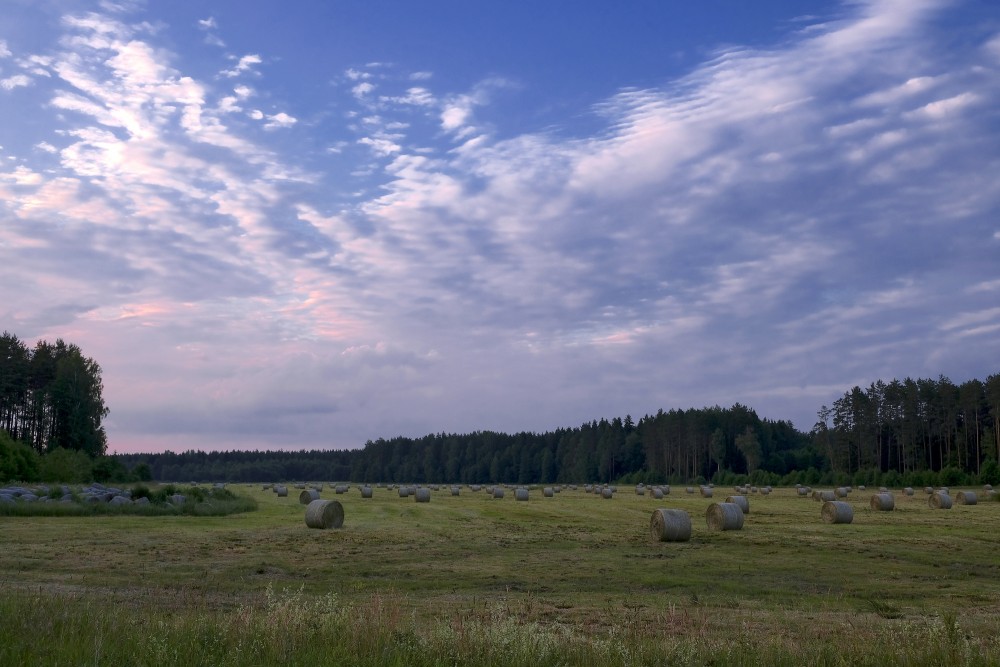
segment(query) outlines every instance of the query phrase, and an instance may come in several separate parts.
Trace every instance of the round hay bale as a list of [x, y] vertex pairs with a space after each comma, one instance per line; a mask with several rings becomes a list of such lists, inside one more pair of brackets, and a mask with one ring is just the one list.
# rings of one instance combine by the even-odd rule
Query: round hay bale
[[272, 488], [272, 484], [268, 483], [263, 485], [262, 490], [268, 490]]
[[913, 496], [914, 494], [914, 489], [911, 487], [905, 487], [903, 490], [904, 495], [909, 496]]
[[960, 505], [976, 505], [978, 498], [976, 493], [972, 491], [958, 491], [955, 497], [956, 503]]
[[866, 486], [864, 485], [859, 485], [858, 488], [859, 491], [866, 491]]
[[690, 486], [688, 486], [687, 488], [686, 486], [685, 492], [689, 494], [693, 494], [694, 492], [694, 488]]
[[305, 483], [296, 483], [294, 486], [295, 488], [300, 490], [305, 488]]
[[953, 500], [949, 494], [939, 491], [931, 494], [928, 501], [929, 507], [933, 509], [951, 509], [953, 504]]
[[882, 493], [872, 494], [870, 501], [870, 509], [877, 511], [892, 511], [894, 508], [894, 498], [892, 494], [888, 492], [880, 492]]
[[711, 498], [713, 495], [713, 488], [705, 486], [701, 486], [700, 489], [700, 493], [701, 497], [706, 498]]
[[726, 503], [732, 503], [738, 505], [744, 514], [748, 514], [750, 510], [748, 498], [744, 495], [734, 495], [726, 497]]
[[929, 495], [933, 494], [934, 490], [932, 486], [927, 486], [924, 488], [924, 492]]
[[824, 490], [822, 491], [814, 491], [813, 496], [814, 500], [821, 502], [833, 501], [837, 499], [835, 492], [831, 490]]
[[431, 494], [431, 490], [428, 488], [422, 487], [416, 489], [414, 494], [416, 502], [421, 503], [426, 503], [430, 502]]
[[839, 487], [835, 489], [835, 496], [838, 498], [845, 498], [849, 496], [850, 490], [846, 487]]
[[504, 488], [498, 486], [493, 488], [493, 499], [503, 499], [505, 494]]
[[313, 488], [309, 488], [301, 491], [299, 495], [299, 500], [300, 504], [307, 505], [311, 503], [311, 502], [320, 498], [320, 493]]
[[806, 497], [810, 495], [810, 489], [807, 487], [798, 487], [796, 490], [797, 495], [800, 497]]
[[601, 491], [601, 495], [603, 499], [612, 499], [614, 491], [612, 488], [605, 488]]
[[279, 497], [288, 497], [288, 492], [287, 487], [283, 485], [278, 485], [274, 487], [274, 493]]
[[950, 491], [949, 487], [945, 486], [943, 486], [938, 489], [939, 492], [942, 492], [950, 495]]
[[554, 497], [555, 489], [552, 487], [544, 487], [543, 490], [543, 497]]
[[306, 508], [305, 517], [305, 522], [308, 527], [312, 528], [321, 529], [339, 528], [343, 525], [344, 515], [343, 505], [339, 501], [333, 500], [316, 499], [310, 502]]
[[659, 488], [663, 491], [664, 495], [669, 495], [671, 491], [670, 486], [668, 485], [661, 485]]
[[529, 501], [529, 490], [525, 488], [517, 488], [515, 491], [515, 501]]
[[653, 511], [650, 523], [651, 534], [654, 541], [669, 542], [682, 542], [687, 541], [691, 538], [692, 528], [690, 517], [686, 511], [678, 509], [665, 509], [661, 508]]
[[850, 524], [853, 520], [853, 509], [849, 502], [833, 500], [824, 502], [821, 509], [821, 515], [824, 522], [837, 524]]
[[664, 495], [663, 489], [659, 488], [654, 488], [652, 491], [652, 495], [654, 499], [663, 499]]
[[131, 505], [133, 501], [129, 498], [123, 495], [115, 495], [109, 502], [110, 505]]
[[709, 529], [721, 531], [734, 530], [738, 530], [742, 529], [744, 521], [744, 514], [740, 506], [734, 503], [713, 503], [707, 508], [706, 515], [707, 524]]
[[371, 499], [373, 496], [373, 491], [372, 487], [368, 486], [361, 487], [361, 497], [364, 499]]
[[335, 486], [335, 494], [346, 494], [349, 490], [349, 485], [345, 484], [339, 484]]
[[993, 490], [993, 486], [991, 484], [987, 483], [983, 485], [984, 492], [985, 491], [991, 491]]
[[403, 498], [407, 498], [409, 495], [409, 491], [408, 487], [402, 486], [401, 485], [398, 489], [398, 497]]
[[883, 486], [881, 486], [878, 492], [881, 493], [889, 493], [889, 489], [887, 487]]
[[460, 487], [456, 486], [452, 486], [450, 489], [451, 496], [460, 496]]
[[641, 486], [636, 486], [635, 493], [636, 491], [636, 495], [640, 495], [641, 496], [645, 495], [645, 489], [644, 487], [640, 485]]

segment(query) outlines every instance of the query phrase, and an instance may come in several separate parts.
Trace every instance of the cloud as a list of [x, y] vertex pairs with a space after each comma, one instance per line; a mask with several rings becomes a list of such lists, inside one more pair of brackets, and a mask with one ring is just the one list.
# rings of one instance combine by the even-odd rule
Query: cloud
[[241, 57], [233, 68], [221, 71], [219, 75], [229, 78], [233, 78], [248, 72], [253, 73], [254, 66], [263, 63], [262, 58], [257, 54], [249, 54]]
[[26, 87], [30, 85], [31, 81], [30, 77], [22, 74], [18, 74], [0, 80], [0, 88], [9, 91], [19, 87]]
[[354, 96], [358, 98], [363, 98], [375, 90], [375, 86], [368, 82], [362, 82], [352, 87], [351, 91]]
[[270, 129], [287, 128], [293, 126], [298, 122], [297, 119], [283, 112], [280, 112], [276, 114], [267, 116], [268, 122], [264, 124], [265, 129]]
[[197, 23], [200, 29], [205, 30], [213, 30], [218, 28], [218, 25], [214, 17], [210, 16], [209, 18], [203, 19], [198, 20]]
[[7, 42], [4, 40], [0, 40], [0, 58], [4, 58], [11, 57], [12, 53], [9, 48]]

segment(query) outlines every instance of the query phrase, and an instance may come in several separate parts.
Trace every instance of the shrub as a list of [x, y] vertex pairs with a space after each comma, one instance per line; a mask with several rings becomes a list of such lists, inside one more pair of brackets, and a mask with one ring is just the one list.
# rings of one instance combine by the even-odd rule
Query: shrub
[[39, 457], [36, 451], [26, 444], [15, 440], [5, 431], [0, 430], [0, 481], [15, 481], [32, 482], [39, 481]]
[[90, 457], [83, 451], [57, 447], [40, 458], [40, 477], [43, 482], [60, 482], [70, 484], [86, 483], [92, 480], [92, 463]]

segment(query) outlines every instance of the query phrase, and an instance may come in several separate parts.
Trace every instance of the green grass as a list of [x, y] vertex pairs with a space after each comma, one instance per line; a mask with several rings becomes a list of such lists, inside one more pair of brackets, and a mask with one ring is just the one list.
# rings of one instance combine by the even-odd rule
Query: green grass
[[[173, 515], [220, 516], [257, 510], [257, 501], [246, 495], [238, 495], [225, 488], [180, 487], [173, 485], [160, 486], [150, 490], [144, 485], [134, 485], [133, 498], [148, 497], [151, 502], [146, 504], [112, 505], [104, 502], [96, 503], [85, 503], [75, 491], [72, 495], [74, 502], [28, 502], [0, 503], [0, 516], [39, 517], [72, 517], [106, 515], [169, 516]], [[178, 505], [168, 503], [167, 498], [176, 493], [185, 495], [185, 503]], [[48, 498], [57, 499], [62, 497], [62, 492], [53, 486]]]
[[[829, 525], [820, 521], [820, 504], [781, 488], [768, 497], [753, 496], [742, 532], [709, 533], [703, 513], [711, 501], [676, 491], [660, 502], [623, 488], [614, 501], [568, 489], [548, 500], [535, 490], [529, 503], [489, 499], [484, 491], [452, 497], [445, 487], [426, 505], [381, 488], [367, 501], [355, 490], [335, 497], [346, 508], [343, 530], [308, 530], [298, 497], [279, 498], [257, 486], [236, 489], [259, 506], [258, 511], [224, 516], [156, 516], [0, 517], [0, 664], [238, 664], [354, 664], [936, 664], [1000, 664], [995, 610], [1000, 607], [1000, 562], [995, 535], [1000, 503], [931, 511], [924, 496], [897, 496], [895, 512], [869, 511], [867, 492], [851, 494], [856, 516], [851, 525]], [[654, 507], [676, 507], [689, 511], [695, 529], [690, 543], [653, 543], [647, 529]], [[141, 647], [137, 660], [125, 659], [134, 642]], [[37, 643], [39, 628], [54, 640]]]

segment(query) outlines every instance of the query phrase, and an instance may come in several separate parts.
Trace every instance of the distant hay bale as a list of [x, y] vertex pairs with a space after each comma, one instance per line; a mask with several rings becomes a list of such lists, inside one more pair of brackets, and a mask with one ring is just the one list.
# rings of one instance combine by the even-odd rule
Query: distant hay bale
[[939, 491], [931, 494], [928, 500], [929, 507], [933, 509], [951, 509], [953, 504], [953, 500], [951, 496], [943, 492]]
[[983, 485], [984, 492], [985, 491], [991, 491], [993, 490], [993, 486], [991, 484], [987, 483]]
[[592, 493], [593, 489], [593, 485], [587, 484], [585, 486], [584, 484], [584, 489], [585, 493]]
[[887, 492], [880, 492], [882, 493], [872, 494], [870, 501], [870, 509], [877, 511], [892, 511], [894, 508], [894, 498], [892, 494]]
[[554, 495], [555, 491], [553, 487], [544, 487], [543, 490], [543, 497], [554, 497]]
[[311, 502], [320, 498], [320, 493], [313, 488], [309, 488], [301, 491], [299, 495], [299, 500], [300, 504], [307, 505], [311, 503]]
[[614, 491], [613, 488], [605, 488], [601, 491], [601, 495], [603, 499], [612, 499]]
[[661, 489], [664, 495], [669, 495], [671, 490], [669, 485], [661, 485], [659, 488]]
[[421, 503], [426, 503], [430, 502], [431, 495], [431, 491], [429, 488], [421, 487], [416, 489], [414, 494], [416, 502]]
[[642, 485], [638, 485], [635, 490], [636, 494], [637, 495], [641, 495], [639, 496], [645, 495], [645, 489]]
[[848, 487], [839, 487], [835, 489], [835, 496], [838, 498], [845, 498], [849, 496], [850, 491]]
[[881, 486], [878, 492], [881, 493], [889, 493], [889, 489], [887, 487], [883, 486]]
[[403, 498], [407, 498], [410, 494], [410, 488], [406, 486], [400, 486], [398, 489], [398, 497]]
[[858, 490], [861, 491], [866, 491], [866, 486], [864, 485], [859, 485]]
[[766, 486], [760, 489], [761, 496], [762, 495], [768, 495], [773, 491], [772, 487], [768, 486]]
[[913, 496], [914, 494], [914, 489], [911, 487], [905, 487], [903, 490], [904, 495], [909, 496]]
[[305, 487], [305, 483], [297, 483], [293, 486], [297, 489], [304, 489]]
[[706, 498], [711, 498], [713, 495], [713, 489], [707, 486], [703, 486], [699, 488], [701, 497]]
[[306, 509], [305, 516], [305, 522], [307, 526], [311, 528], [322, 529], [339, 528], [343, 525], [344, 515], [343, 507], [339, 501], [331, 500], [317, 499], [310, 502]]
[[274, 493], [279, 497], [288, 497], [288, 492], [287, 487], [283, 485], [276, 485], [274, 488]]
[[652, 491], [652, 495], [654, 499], [663, 499], [664, 495], [663, 489], [659, 488], [654, 488]]
[[824, 490], [822, 491], [814, 491], [813, 496], [814, 500], [821, 502], [833, 501], [837, 499], [835, 492], [831, 490]]
[[929, 495], [933, 494], [934, 490], [932, 486], [927, 486], [924, 488], [924, 492]]
[[336, 494], [346, 494], [349, 490], [349, 485], [345, 484], [337, 484], [334, 489]]
[[110, 505], [131, 505], [133, 501], [129, 498], [125, 496], [121, 495], [117, 495], [112, 498], [109, 502]]
[[361, 489], [361, 497], [364, 499], [371, 499], [373, 496], [373, 491], [372, 487], [368, 486], [363, 486]]
[[272, 488], [272, 484], [268, 483], [263, 485], [262, 490], [268, 490]]
[[493, 488], [493, 499], [503, 499], [505, 494], [504, 489], [498, 486]]
[[687, 488], [686, 486], [685, 492], [689, 494], [693, 494], [694, 492], [694, 488], [690, 486], [688, 486]]
[[744, 514], [740, 506], [734, 503], [713, 503], [707, 508], [706, 515], [707, 524], [709, 529], [719, 531], [738, 530], [742, 529], [744, 521]]
[[976, 505], [978, 498], [976, 493], [972, 491], [958, 491], [955, 496], [955, 502], [960, 505]]
[[451, 496], [459, 496], [460, 494], [460, 487], [456, 486], [451, 486], [450, 489]]
[[653, 511], [650, 523], [651, 534], [654, 541], [669, 542], [682, 542], [690, 540], [692, 529], [690, 517], [686, 511], [678, 509], [665, 509], [661, 508]]
[[797, 487], [796, 490], [797, 495], [801, 497], [806, 497], [810, 495], [811, 491], [808, 487]]
[[943, 486], [938, 489], [939, 492], [942, 492], [950, 495], [950, 491], [949, 487], [945, 486]]
[[515, 501], [529, 501], [529, 490], [526, 488], [517, 488], [515, 491]]
[[748, 498], [744, 495], [734, 495], [726, 497], [726, 503], [730, 503], [738, 505], [744, 514], [748, 514], [750, 510]]
[[833, 500], [824, 502], [821, 509], [821, 516], [823, 520], [828, 523], [841, 524], [848, 524], [852, 522], [854, 514], [852, 507], [849, 502]]

